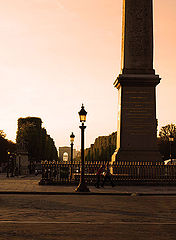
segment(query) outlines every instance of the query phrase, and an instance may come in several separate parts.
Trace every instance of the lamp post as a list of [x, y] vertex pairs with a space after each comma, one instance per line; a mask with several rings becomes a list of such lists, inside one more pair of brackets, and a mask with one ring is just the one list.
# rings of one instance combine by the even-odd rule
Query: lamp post
[[9, 177], [9, 166], [10, 154], [11, 154], [8, 150], [7, 155], [8, 153], [8, 157], [7, 161], [8, 159], [7, 166], [7, 173], [6, 177], [10, 178]]
[[174, 137], [171, 133], [169, 137], [170, 147], [170, 153], [171, 165], [173, 163], [172, 158], [172, 144], [174, 141]]
[[70, 135], [71, 149], [71, 169], [70, 176], [70, 180], [72, 180], [73, 170], [72, 166], [73, 162], [73, 149], [75, 134], [74, 136], [73, 131], [71, 135]]
[[84, 122], [86, 122], [86, 118], [87, 112], [85, 110], [83, 104], [80, 111], [79, 110], [80, 122], [83, 124], [80, 126], [81, 132], [81, 169], [80, 182], [78, 186], [75, 190], [77, 192], [90, 192], [90, 191], [86, 184], [84, 176], [84, 131], [86, 127], [85, 125], [84, 127]]

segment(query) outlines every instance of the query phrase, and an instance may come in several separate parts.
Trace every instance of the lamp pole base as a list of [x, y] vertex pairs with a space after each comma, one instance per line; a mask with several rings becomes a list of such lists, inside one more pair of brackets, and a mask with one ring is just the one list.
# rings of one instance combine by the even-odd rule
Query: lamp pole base
[[86, 184], [81, 182], [75, 190], [75, 192], [90, 192], [90, 191]]

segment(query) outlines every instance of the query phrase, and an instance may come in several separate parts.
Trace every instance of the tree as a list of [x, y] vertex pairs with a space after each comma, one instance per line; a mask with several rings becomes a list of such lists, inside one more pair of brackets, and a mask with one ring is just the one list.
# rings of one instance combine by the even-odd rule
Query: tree
[[[168, 124], [168, 125], [161, 127], [160, 132], [159, 130], [159, 135], [158, 142], [159, 150], [164, 160], [168, 159], [170, 158], [170, 154], [172, 154], [172, 158], [176, 158], [176, 128], [175, 124]], [[174, 138], [174, 142], [172, 143], [169, 142], [169, 137], [171, 134]], [[170, 144], [172, 144], [172, 153], [170, 153]]]
[[17, 133], [16, 140], [18, 144], [22, 142], [28, 143], [27, 144], [27, 149], [29, 156], [30, 163], [35, 162], [39, 162], [42, 160], [56, 160], [58, 159], [57, 150], [55, 146], [55, 144], [53, 140], [47, 133], [46, 129], [42, 128], [41, 126], [42, 122], [40, 118], [32, 117], [28, 117], [26, 118], [22, 118], [18, 119], [18, 129]]
[[175, 139], [176, 135], [176, 128], [175, 124], [169, 124], [167, 125], [162, 127], [159, 132], [159, 137], [160, 135], [161, 140], [166, 141], [170, 140], [169, 139], [169, 136], [172, 135], [173, 135]]
[[101, 136], [95, 139], [95, 140], [94, 144], [91, 144], [91, 147], [88, 149], [86, 151], [85, 157], [87, 161], [111, 161], [111, 157], [114, 152], [116, 148], [116, 146], [117, 132], [115, 132], [108, 136]]
[[16, 149], [16, 144], [11, 141], [7, 139], [6, 140], [6, 135], [3, 130], [0, 130], [0, 160], [1, 164], [3, 162], [7, 162], [8, 158], [8, 154], [7, 153], [8, 151], [12, 153], [15, 153]]

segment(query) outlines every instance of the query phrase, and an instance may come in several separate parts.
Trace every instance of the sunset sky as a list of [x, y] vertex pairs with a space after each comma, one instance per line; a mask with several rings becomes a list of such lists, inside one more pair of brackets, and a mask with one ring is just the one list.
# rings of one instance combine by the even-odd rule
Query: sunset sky
[[[87, 113], [86, 144], [87, 148], [99, 135], [108, 135], [117, 130], [117, 90], [113, 87], [113, 83], [120, 71], [121, 39], [122, 0], [0, 0], [0, 66], [1, 96], [0, 107], [1, 112], [0, 119], [0, 128], [7, 134], [7, 138], [15, 141], [17, 126], [17, 118], [31, 116], [42, 118], [43, 125], [54, 140], [57, 147], [71, 144], [69, 138], [72, 130], [76, 136], [75, 147], [80, 149], [80, 135], [78, 110], [79, 111], [83, 102]], [[176, 80], [175, 76], [176, 68], [176, 0], [154, 0], [154, 67], [156, 71], [163, 79], [157, 89], [157, 116], [160, 127], [169, 123], [176, 123], [176, 112], [175, 108], [176, 96]]]

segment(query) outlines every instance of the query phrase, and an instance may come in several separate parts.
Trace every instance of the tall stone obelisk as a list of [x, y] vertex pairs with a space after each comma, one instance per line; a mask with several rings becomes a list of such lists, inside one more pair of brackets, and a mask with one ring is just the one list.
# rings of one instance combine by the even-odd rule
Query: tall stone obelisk
[[160, 80], [159, 76], [155, 75], [155, 71], [153, 68], [153, 0], [123, 0], [122, 49], [122, 60], [121, 73], [117, 78], [113, 85], [118, 89], [118, 117], [117, 140], [117, 148], [112, 157], [112, 161], [122, 161], [153, 162], [160, 162], [161, 160], [157, 145], [157, 130], [156, 107], [156, 100], [155, 89], [157, 84], [159, 84]]

